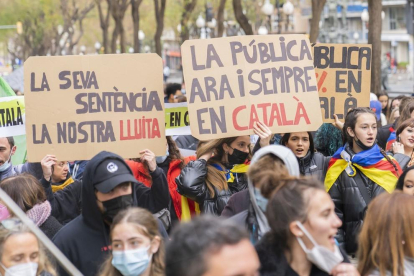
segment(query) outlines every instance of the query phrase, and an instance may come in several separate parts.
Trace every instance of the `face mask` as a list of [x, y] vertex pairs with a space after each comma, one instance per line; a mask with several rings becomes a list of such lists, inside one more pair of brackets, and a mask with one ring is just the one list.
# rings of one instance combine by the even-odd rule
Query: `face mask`
[[103, 201], [102, 203], [104, 207], [104, 211], [103, 215], [105, 220], [111, 223], [112, 223], [113, 219], [118, 213], [120, 211], [132, 206], [132, 195], [130, 194], [128, 195], [120, 196], [107, 201]]
[[36, 276], [38, 267], [38, 264], [36, 263], [25, 263], [17, 265], [7, 268], [6, 268], [2, 265], [1, 265], [5, 271], [5, 276]]
[[343, 261], [343, 257], [338, 247], [335, 244], [335, 252], [333, 252], [327, 248], [322, 246], [318, 245], [313, 238], [308, 232], [304, 226], [298, 220], [297, 225], [305, 234], [313, 244], [315, 246], [311, 250], [307, 249], [303, 241], [300, 237], [296, 237], [300, 245], [306, 254], [308, 260], [322, 270], [329, 274], [331, 273], [332, 269]]
[[141, 248], [133, 250], [119, 251], [113, 251], [112, 254], [113, 255], [112, 264], [123, 276], [135, 276], [140, 275], [146, 270], [149, 265], [151, 258], [148, 254], [148, 251], [150, 247], [149, 245], [147, 248]]
[[233, 165], [238, 164], [243, 164], [247, 158], [249, 154], [250, 153], [243, 152], [237, 149], [233, 149], [232, 147], [233, 151], [233, 154], [228, 154], [228, 162]]
[[11, 151], [7, 161], [0, 166], [0, 172], [4, 172], [5, 171], [9, 168], [11, 164], [10, 160], [11, 156], [11, 152], [13, 151]]
[[1, 221], [10, 217], [10, 214], [7, 207], [1, 204], [0, 205], [0, 221]]
[[369, 147], [365, 145], [355, 136], [354, 140], [356, 144], [356, 146], [357, 144], [359, 148], [360, 147], [363, 151], [368, 150], [375, 146], [376, 142], [375, 140], [375, 143], [373, 145]]
[[266, 208], [268, 203], [268, 199], [264, 197], [261, 193], [260, 189], [259, 189], [255, 187], [254, 190], [254, 194], [256, 202], [259, 208], [264, 212], [266, 211]]

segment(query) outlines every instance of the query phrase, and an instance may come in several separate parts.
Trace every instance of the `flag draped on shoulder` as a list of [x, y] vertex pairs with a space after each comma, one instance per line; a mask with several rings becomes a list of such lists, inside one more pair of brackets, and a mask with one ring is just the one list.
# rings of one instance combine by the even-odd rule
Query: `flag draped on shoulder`
[[329, 163], [327, 174], [325, 180], [325, 188], [328, 193], [329, 191], [342, 172], [345, 170], [350, 177], [354, 177], [357, 169], [367, 177], [378, 185], [385, 189], [389, 194], [394, 190], [398, 178], [402, 171], [397, 161], [393, 157], [389, 156], [389, 157], [394, 163], [397, 169], [383, 156], [378, 145], [376, 145], [368, 150], [360, 152], [352, 156], [342, 147], [334, 154]]
[[249, 167], [249, 163], [240, 164], [234, 165], [232, 169], [228, 170], [229, 169], [223, 169], [220, 165], [213, 163], [210, 165], [212, 166], [218, 170], [224, 172], [228, 183], [230, 183], [234, 182], [234, 174], [241, 173], [245, 173], [247, 172]]
[[388, 151], [392, 149], [392, 145], [396, 140], [396, 132], [391, 126], [390, 130], [391, 132], [389, 138], [387, 139], [386, 146], [386, 150]]

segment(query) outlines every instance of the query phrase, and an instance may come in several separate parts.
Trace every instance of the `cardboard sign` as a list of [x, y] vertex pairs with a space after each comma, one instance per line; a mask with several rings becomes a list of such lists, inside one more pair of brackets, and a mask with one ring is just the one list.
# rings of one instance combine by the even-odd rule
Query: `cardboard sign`
[[23, 96], [15, 96], [11, 97], [0, 97], [0, 137], [8, 137], [12, 136], [23, 135], [26, 133], [25, 126], [25, 105]]
[[59, 160], [88, 160], [101, 151], [105, 150], [119, 154], [124, 158], [133, 158], [139, 156], [139, 151], [147, 148], [151, 150], [157, 155], [165, 155], [165, 117], [163, 100], [162, 61], [157, 54], [123, 54], [118, 55], [69, 56], [63, 57], [30, 57], [25, 63], [25, 94], [27, 118], [27, 143], [28, 159], [32, 162], [39, 161], [47, 154], [55, 154]]
[[185, 135], [191, 135], [191, 132], [189, 124], [189, 119], [187, 103], [165, 103], [165, 112], [166, 132], [166, 136]]
[[192, 135], [201, 140], [213, 139], [253, 134], [254, 122], [260, 121], [267, 125], [274, 133], [280, 133], [316, 130], [322, 123], [317, 86], [313, 64], [312, 51], [309, 41], [304, 35], [269, 35], [267, 36], [246, 36], [210, 39], [211, 40], [187, 40], [181, 47], [186, 88]]
[[357, 107], [370, 107], [371, 62], [371, 45], [365, 44], [315, 44], [313, 47], [314, 65], [318, 82], [320, 102], [321, 109], [324, 122], [334, 122], [333, 114], [336, 114], [341, 121], [344, 121], [346, 115], [350, 109]]

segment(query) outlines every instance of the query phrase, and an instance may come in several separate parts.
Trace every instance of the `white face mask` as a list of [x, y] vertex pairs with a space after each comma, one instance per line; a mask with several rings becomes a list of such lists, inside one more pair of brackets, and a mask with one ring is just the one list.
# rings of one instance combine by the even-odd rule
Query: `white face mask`
[[36, 276], [38, 268], [38, 264], [36, 263], [25, 263], [13, 266], [6, 268], [2, 265], [1, 265], [5, 271], [5, 276]]
[[335, 244], [335, 252], [333, 252], [327, 248], [322, 246], [318, 245], [313, 238], [302, 224], [301, 222], [297, 221], [298, 226], [305, 234], [313, 244], [315, 246], [311, 249], [307, 249], [303, 241], [300, 237], [296, 237], [300, 245], [306, 254], [308, 260], [318, 267], [318, 268], [327, 273], [330, 274], [333, 268], [342, 262], [344, 259], [338, 247]]

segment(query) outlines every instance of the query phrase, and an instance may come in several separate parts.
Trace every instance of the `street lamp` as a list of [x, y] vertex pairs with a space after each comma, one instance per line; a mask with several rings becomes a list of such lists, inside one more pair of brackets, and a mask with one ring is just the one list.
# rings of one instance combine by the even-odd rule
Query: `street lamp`
[[99, 54], [99, 51], [101, 47], [101, 43], [97, 41], [94, 46], [96, 51], [96, 54]]
[[261, 35], [267, 35], [268, 33], [268, 29], [264, 26], [260, 26], [258, 30], [258, 34]]
[[132, 47], [128, 47], [130, 48], [128, 49], [129, 53], [134, 53], [134, 49]]
[[81, 46], [80, 47], [80, 55], [84, 55], [86, 51], [86, 47], [83, 45]]
[[293, 13], [294, 11], [294, 7], [292, 3], [291, 4], [290, 0], [287, 0], [283, 6], [283, 8], [282, 8], [284, 13], [287, 17], [286, 31], [288, 31], [289, 25], [289, 21], [290, 17]]
[[367, 10], [368, 9], [364, 9], [362, 13], [361, 14], [362, 26], [362, 30], [363, 40], [365, 40], [366, 36], [366, 24], [369, 20], [369, 14]]
[[358, 32], [354, 32], [353, 37], [355, 41], [356, 45], [358, 43], [359, 37], [360, 37]]
[[145, 38], [145, 33], [141, 30], [139, 30], [138, 35], [139, 43], [140, 47], [139, 51], [141, 52], [143, 41]]
[[196, 21], [196, 26], [200, 29], [204, 27], [205, 25], [205, 21], [203, 17], [201, 15], [200, 13]]
[[261, 10], [265, 15], [270, 16], [272, 15], [274, 11], [274, 6], [268, 1], [270, 0], [266, 0], [261, 9]]

